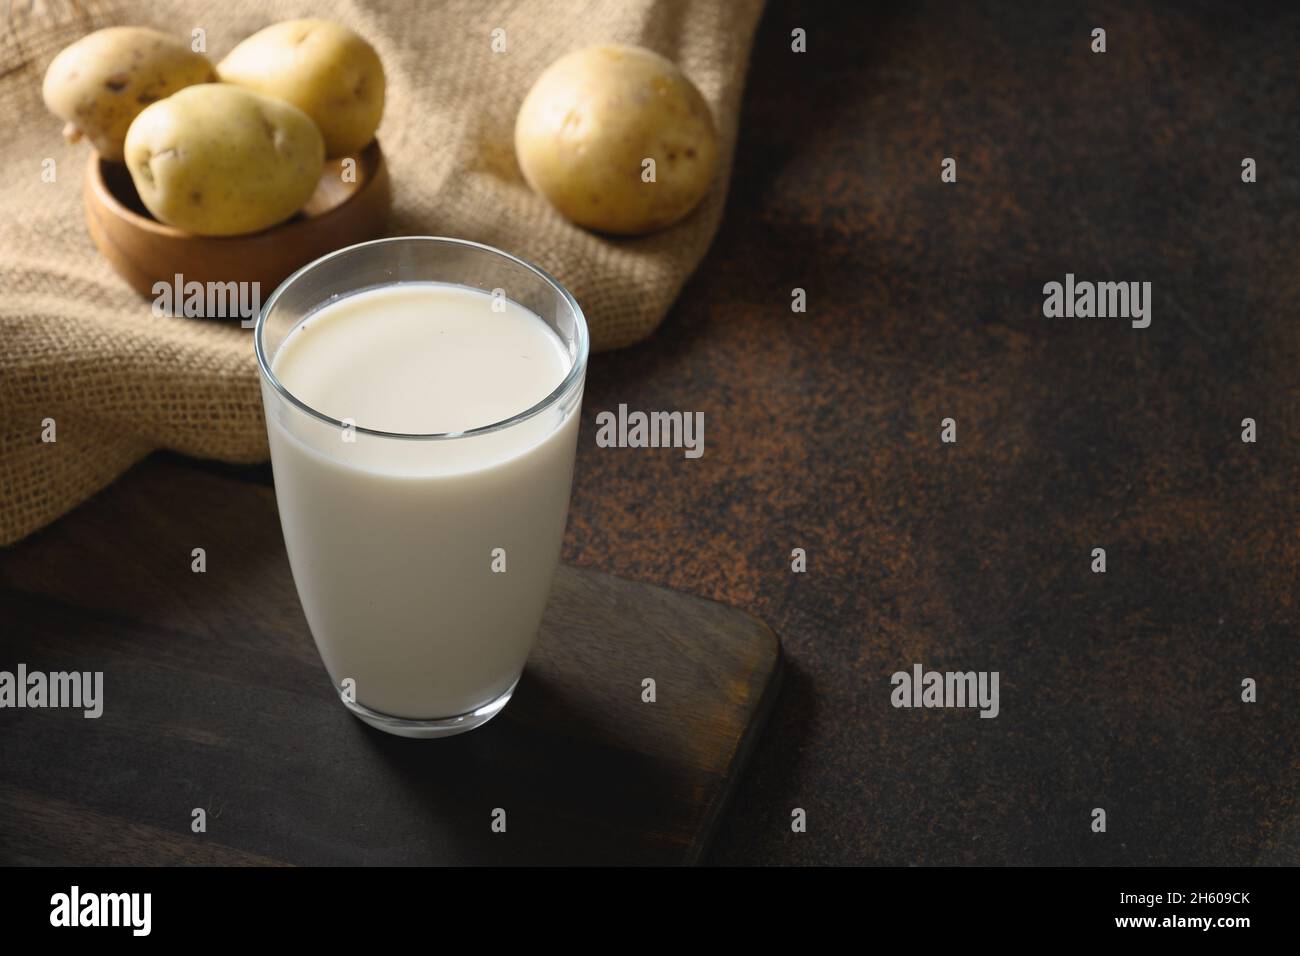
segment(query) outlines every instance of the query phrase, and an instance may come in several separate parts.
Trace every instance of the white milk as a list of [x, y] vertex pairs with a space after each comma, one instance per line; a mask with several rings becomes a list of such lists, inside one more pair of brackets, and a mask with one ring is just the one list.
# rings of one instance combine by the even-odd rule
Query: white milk
[[[518, 678], [535, 637], [556, 568], [567, 513], [581, 393], [570, 402], [488, 435], [428, 441], [345, 434], [284, 403], [266, 402], [276, 490], [286, 544], [302, 606], [328, 672], [337, 687], [352, 677], [358, 703], [387, 715], [417, 719], [445, 718], [472, 711], [505, 693]], [[562, 382], [573, 364], [564, 343], [539, 317], [515, 303], [455, 285], [419, 282], [385, 286], [338, 299], [311, 315], [288, 335], [271, 362], [276, 377], [298, 400], [330, 417], [374, 430], [418, 434], [458, 432], [503, 421], [541, 402]], [[493, 552], [503, 548], [506, 573], [493, 572]]]

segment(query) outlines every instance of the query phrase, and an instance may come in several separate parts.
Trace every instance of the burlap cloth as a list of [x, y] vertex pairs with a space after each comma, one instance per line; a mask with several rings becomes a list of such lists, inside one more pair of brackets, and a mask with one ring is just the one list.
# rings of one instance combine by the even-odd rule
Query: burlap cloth
[[[94, 29], [117, 24], [148, 25], [184, 38], [201, 26], [214, 62], [244, 37], [277, 20], [308, 16], [337, 20], [365, 36], [380, 53], [387, 75], [387, 104], [379, 135], [388, 160], [395, 198], [389, 234], [438, 234], [474, 239], [512, 251], [550, 270], [572, 291], [587, 313], [595, 351], [628, 345], [649, 336], [708, 247], [722, 215], [744, 76], [762, 0], [529, 0], [312, 0], [212, 0], [206, 3], [75, 0], [12, 0], [0, 40], [0, 371], [0, 544], [9, 544], [62, 515], [157, 447], [232, 462], [261, 462], [268, 454], [250, 332], [231, 323], [156, 316], [98, 254], [85, 230], [80, 189], [89, 147], [64, 145], [59, 121], [46, 112], [39, 94], [44, 71], [57, 50]], [[691, 217], [667, 231], [642, 239], [606, 240], [569, 225], [526, 188], [513, 155], [513, 123], [519, 104], [535, 77], [566, 51], [597, 42], [642, 44], [676, 61], [702, 90], [720, 127], [722, 163], [713, 191]], [[506, 52], [492, 52], [492, 31], [505, 29]], [[42, 421], [54, 419], [56, 442], [42, 442]], [[42, 181], [44, 159], [55, 160], [56, 180]]]

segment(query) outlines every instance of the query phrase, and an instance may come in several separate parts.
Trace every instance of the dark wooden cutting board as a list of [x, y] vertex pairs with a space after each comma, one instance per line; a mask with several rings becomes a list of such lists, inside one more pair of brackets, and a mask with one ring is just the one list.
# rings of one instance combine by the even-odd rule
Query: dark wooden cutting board
[[[698, 860], [778, 690], [781, 651], [772, 630], [748, 615], [720, 604], [586, 570], [562, 566], [536, 648], [510, 706], [486, 727], [442, 741], [407, 741], [367, 728], [343, 709], [318, 658], [295, 595], [270, 488], [151, 459], [71, 515], [0, 555], [0, 670], [103, 671], [104, 713], [98, 720], [67, 710], [0, 709], [0, 863], [284, 864], [687, 863]], [[190, 831], [195, 807], [207, 812], [207, 833]], [[206, 573], [191, 571], [193, 548], [206, 549]], [[642, 680], [656, 680], [657, 702], [642, 702]], [[505, 809], [506, 832], [491, 829], [495, 809]]]

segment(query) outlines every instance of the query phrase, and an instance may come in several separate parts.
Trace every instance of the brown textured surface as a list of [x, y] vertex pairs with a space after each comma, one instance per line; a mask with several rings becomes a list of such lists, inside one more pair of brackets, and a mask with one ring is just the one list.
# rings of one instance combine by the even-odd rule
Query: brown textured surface
[[[785, 689], [711, 856], [718, 863], [1297, 863], [1297, 547], [1296, 342], [1300, 296], [1295, 53], [1298, 13], [1231, 15], [1198, 4], [1151, 14], [1099, 3], [1084, 17], [1029, 5], [909, 4], [857, 13], [843, 5], [772, 4], [756, 39], [731, 198], [719, 240], [654, 341], [593, 363], [566, 559], [715, 598], [760, 614], [780, 634], [789, 659]], [[1000, 669], [1002, 716], [890, 708], [888, 675], [917, 661], [938, 669]], [[617, 405], [706, 411], [706, 456], [594, 448], [593, 415]], [[1041, 286], [1070, 270], [1081, 278], [1152, 281], [1153, 325], [1140, 331], [1117, 319], [1043, 319]], [[1239, 680], [1259, 681], [1259, 704], [1239, 703]], [[809, 30], [808, 54], [788, 52], [792, 27]], [[789, 572], [793, 546], [809, 549], [809, 573]], [[808, 809], [808, 833], [789, 833], [790, 808]], [[1110, 53], [1090, 54], [1089, 32], [1106, 27]], [[939, 444], [940, 420], [958, 420], [958, 444]], [[807, 289], [808, 314], [790, 314], [790, 289]], [[940, 184], [939, 162], [958, 158], [958, 183]], [[1260, 182], [1240, 182], [1241, 157], [1257, 159]], [[1109, 833], [1092, 835], [1088, 812], [1108, 810]], [[1089, 552], [1106, 547], [1109, 573], [1091, 574]], [[1242, 444], [1239, 421], [1257, 419], [1259, 443]]]
[[[660, 331], [648, 344], [595, 358], [589, 375], [566, 560], [728, 602], [765, 618], [788, 653], [785, 687], [718, 836], [711, 859], [720, 863], [1296, 863], [1300, 858], [1297, 777], [1296, 321], [1300, 300], [1295, 54], [1297, 15], [1183, 4], [1153, 14], [1097, 3], [1085, 17], [1012, 4], [802, 5], [770, 4], [756, 43], [731, 195], [719, 240]], [[888, 675], [917, 661], [938, 669], [999, 669], [1002, 716], [890, 708]], [[1065, 275], [1154, 282], [1154, 323], [1142, 331], [1115, 320], [1042, 318], [1041, 285]], [[634, 408], [704, 410], [707, 454], [595, 448], [594, 414], [624, 401]], [[809, 573], [792, 575], [787, 558], [793, 546], [809, 549]], [[1108, 29], [1110, 53], [1087, 52], [1092, 26]], [[959, 183], [939, 183], [941, 157], [959, 159]], [[939, 419], [958, 419], [958, 444], [939, 444]], [[1259, 681], [1259, 704], [1238, 702], [1241, 677]], [[789, 29], [809, 30], [809, 53], [789, 53]], [[1240, 183], [1241, 157], [1257, 158], [1261, 182]], [[1105, 806], [1110, 832], [1090, 834], [1088, 812]], [[1089, 573], [1089, 550], [1107, 548], [1109, 573]], [[808, 314], [788, 311], [793, 286], [808, 289]], [[808, 810], [808, 833], [789, 832], [790, 808]], [[1239, 421], [1257, 419], [1260, 442], [1241, 444]]]

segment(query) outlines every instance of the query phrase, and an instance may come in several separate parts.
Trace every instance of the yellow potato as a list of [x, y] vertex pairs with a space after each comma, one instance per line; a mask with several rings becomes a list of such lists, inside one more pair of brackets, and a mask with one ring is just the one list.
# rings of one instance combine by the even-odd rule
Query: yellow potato
[[[529, 185], [567, 218], [584, 227], [613, 234], [639, 234], [662, 228], [681, 219], [697, 205], [711, 184], [717, 160], [717, 138], [709, 106], [693, 83], [670, 61], [644, 48], [605, 44], [567, 54], [544, 71], [525, 98], [515, 124], [515, 147], [520, 167]], [[649, 181], [648, 160], [653, 160], [654, 181]]]
[[385, 80], [382, 65], [375, 50], [365, 40], [347, 28], [328, 21], [305, 19], [286, 21], [269, 26], [239, 43], [217, 67], [221, 79], [288, 101], [308, 113], [323, 133], [328, 157], [356, 153], [372, 141], [384, 110]]
[[187, 88], [145, 109], [133, 122], [126, 136], [125, 156], [128, 169], [143, 202], [158, 220], [195, 234], [216, 236], [258, 232], [286, 219], [303, 206], [318, 184], [325, 160], [321, 133], [305, 113], [288, 103], [228, 84], [210, 84]]
[[136, 27], [111, 27], [91, 33], [62, 50], [49, 65], [43, 83], [43, 98], [49, 110], [67, 122], [63, 133], [71, 143], [85, 136], [103, 157], [121, 162], [125, 135], [134, 118], [149, 105], [191, 85], [214, 82], [217, 77], [211, 62], [182, 42], [152, 29]]

